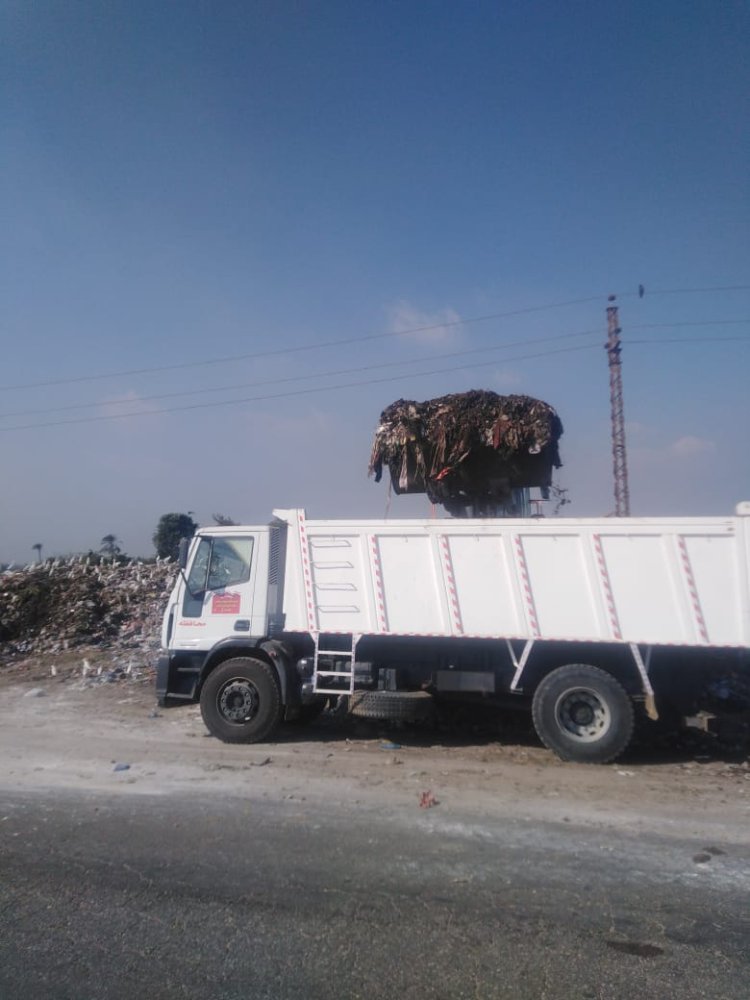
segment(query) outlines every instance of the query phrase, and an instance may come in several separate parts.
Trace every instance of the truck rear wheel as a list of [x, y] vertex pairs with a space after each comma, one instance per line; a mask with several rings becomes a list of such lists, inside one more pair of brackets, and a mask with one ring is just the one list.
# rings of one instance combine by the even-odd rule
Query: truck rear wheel
[[281, 721], [282, 708], [280, 691], [271, 667], [262, 661], [247, 657], [238, 657], [226, 661], [212, 671], [204, 683], [200, 698], [201, 713], [205, 724], [212, 735], [227, 743], [252, 743], [269, 739]]
[[631, 742], [634, 724], [633, 704], [627, 693], [615, 678], [599, 668], [584, 664], [573, 664], [558, 668], [545, 677], [535, 692], [532, 705], [532, 715], [535, 728], [542, 742], [563, 760], [594, 763], [606, 763], [618, 757]]

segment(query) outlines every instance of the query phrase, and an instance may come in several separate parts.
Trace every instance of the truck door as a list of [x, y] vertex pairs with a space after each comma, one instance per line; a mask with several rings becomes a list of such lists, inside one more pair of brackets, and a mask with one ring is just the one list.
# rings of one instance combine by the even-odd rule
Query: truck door
[[253, 609], [257, 568], [255, 559], [256, 539], [253, 535], [222, 536], [201, 537], [191, 564], [179, 606], [175, 611], [176, 624], [171, 645], [176, 649], [209, 649], [222, 639], [237, 636], [253, 634]]

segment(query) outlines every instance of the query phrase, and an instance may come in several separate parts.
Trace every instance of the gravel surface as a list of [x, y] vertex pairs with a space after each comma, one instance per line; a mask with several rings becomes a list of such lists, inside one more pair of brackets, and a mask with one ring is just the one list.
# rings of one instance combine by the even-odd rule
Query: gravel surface
[[744, 999], [749, 970], [747, 897], [750, 891], [750, 768], [746, 759], [705, 743], [640, 750], [616, 765], [588, 766], [561, 763], [523, 727], [474, 725], [448, 730], [394, 727], [325, 715], [307, 727], [285, 726], [272, 744], [228, 746], [207, 735], [197, 706], [157, 709], [150, 668], [116, 672], [123, 653], [94, 648], [6, 664], [0, 677], [0, 995], [6, 1000], [126, 1000], [135, 995], [213, 1000], [342, 998], [506, 998], [510, 1000], [610, 1000], [663, 997]]

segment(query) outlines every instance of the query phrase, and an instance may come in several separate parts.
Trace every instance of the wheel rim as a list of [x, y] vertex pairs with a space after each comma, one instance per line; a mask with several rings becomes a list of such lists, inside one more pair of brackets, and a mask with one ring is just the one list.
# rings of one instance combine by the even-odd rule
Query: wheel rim
[[226, 682], [220, 689], [217, 696], [217, 708], [223, 719], [231, 724], [242, 725], [251, 720], [258, 711], [259, 699], [256, 687], [249, 681], [243, 678], [233, 678]]
[[610, 729], [612, 719], [609, 707], [594, 690], [586, 688], [575, 688], [565, 692], [558, 698], [555, 708], [555, 717], [560, 728], [568, 735], [580, 742], [590, 743], [600, 740]]

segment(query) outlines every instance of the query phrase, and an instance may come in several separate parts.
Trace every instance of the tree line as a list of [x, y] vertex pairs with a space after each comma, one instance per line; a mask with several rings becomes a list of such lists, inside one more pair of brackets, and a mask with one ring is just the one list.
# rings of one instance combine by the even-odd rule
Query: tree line
[[[162, 515], [157, 524], [152, 540], [158, 558], [178, 559], [180, 541], [184, 538], [191, 538], [199, 526], [192, 516], [192, 512], [184, 513], [170, 512]], [[124, 562], [131, 560], [124, 552], [119, 539], [114, 533], [108, 533], [102, 537], [98, 551], [90, 550], [88, 554], [89, 558]], [[215, 524], [220, 526], [233, 525], [238, 523], [225, 514], [216, 513], [212, 515]], [[37, 542], [31, 548], [36, 553], [36, 562], [43, 562], [43, 543]], [[1, 563], [0, 570], [7, 569], [9, 564]]]

